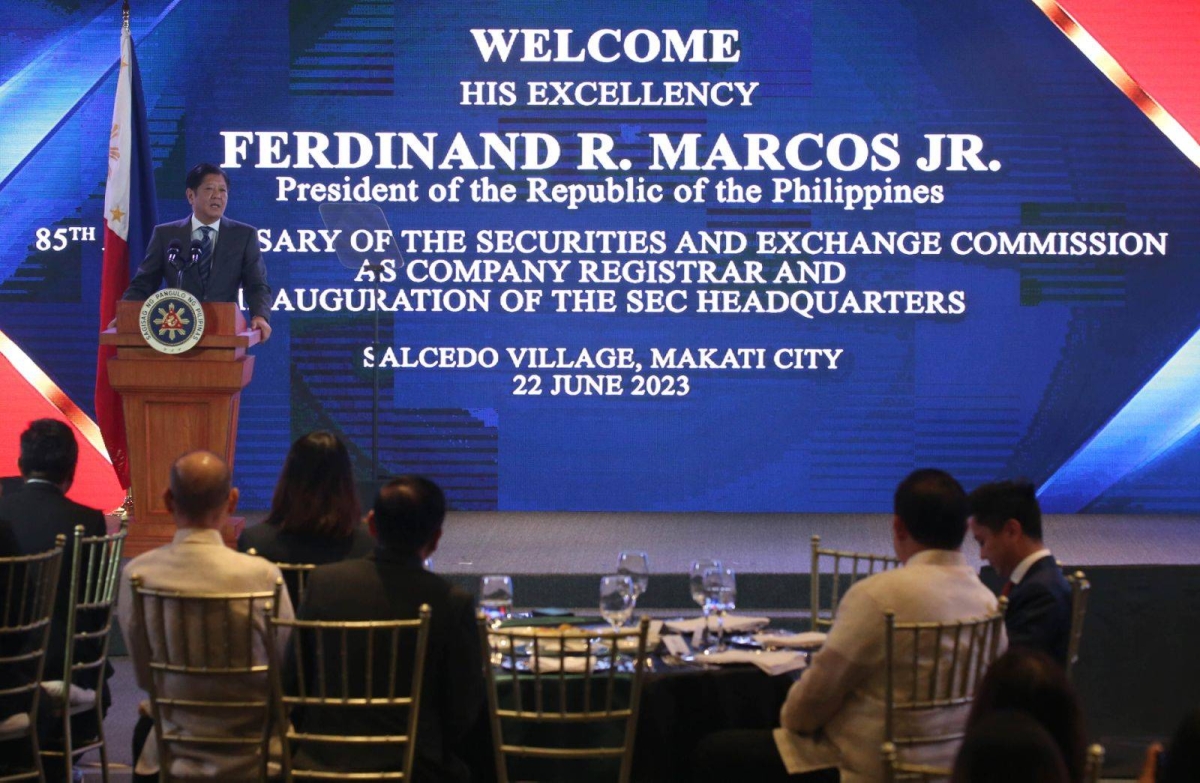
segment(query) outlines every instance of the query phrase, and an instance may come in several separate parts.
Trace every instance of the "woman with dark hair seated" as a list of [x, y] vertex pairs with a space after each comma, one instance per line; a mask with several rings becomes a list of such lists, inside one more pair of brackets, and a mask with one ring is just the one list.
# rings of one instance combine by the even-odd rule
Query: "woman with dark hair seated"
[[1015, 710], [1028, 714], [1042, 726], [1058, 746], [1071, 783], [1081, 783], [1085, 774], [1087, 747], [1085, 723], [1077, 694], [1060, 665], [1045, 653], [1031, 648], [1012, 648], [994, 661], [984, 677], [976, 694], [967, 723], [968, 732], [987, 716], [1002, 710]]
[[[256, 554], [277, 563], [292, 564], [322, 564], [366, 556], [374, 550], [375, 542], [361, 519], [361, 511], [349, 454], [344, 444], [330, 431], [315, 431], [299, 438], [291, 446], [275, 489], [270, 511], [262, 523], [244, 530], [238, 540], [239, 552], [254, 549]], [[295, 597], [294, 585], [289, 584], [289, 589]]]
[[1069, 783], [1068, 771], [1058, 746], [1047, 730], [1031, 714], [1018, 710], [999, 710], [980, 718], [969, 728], [955, 760], [951, 783]]

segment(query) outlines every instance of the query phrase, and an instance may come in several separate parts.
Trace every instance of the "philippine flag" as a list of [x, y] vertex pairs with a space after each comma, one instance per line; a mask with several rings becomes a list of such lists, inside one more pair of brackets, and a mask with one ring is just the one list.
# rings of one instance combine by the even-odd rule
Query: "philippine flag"
[[[115, 316], [117, 305], [144, 253], [156, 220], [156, 199], [145, 104], [126, 11], [121, 37], [119, 72], [110, 139], [108, 174], [105, 194], [103, 259], [100, 299], [100, 325], [103, 330]], [[122, 488], [130, 488], [130, 477], [124, 418], [119, 395], [110, 387], [107, 369], [108, 359], [115, 355], [115, 348], [103, 345], [99, 348], [95, 397], [96, 418], [114, 469]]]

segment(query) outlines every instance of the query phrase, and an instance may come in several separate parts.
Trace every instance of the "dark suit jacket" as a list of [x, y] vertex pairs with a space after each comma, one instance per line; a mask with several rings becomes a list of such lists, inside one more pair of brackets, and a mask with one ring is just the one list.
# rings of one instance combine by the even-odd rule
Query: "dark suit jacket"
[[[106, 526], [103, 513], [68, 499], [57, 486], [41, 482], [28, 483], [20, 492], [0, 496], [0, 518], [10, 524], [21, 554], [32, 554], [53, 549], [57, 534], [64, 534], [67, 544], [64, 552], [49, 643], [45, 661], [44, 680], [61, 680], [65, 647], [65, 622], [70, 603], [69, 588], [74, 529], [78, 525], [83, 525], [85, 537], [106, 535]], [[80, 682], [86, 687], [95, 688], [95, 682]]]
[[[375, 541], [365, 525], [360, 525], [345, 539], [333, 539], [281, 531], [279, 527], [264, 522], [244, 529], [237, 542], [238, 551], [246, 552], [253, 547], [257, 555], [275, 563], [323, 565], [349, 559], [364, 558], [375, 551]], [[283, 575], [294, 605], [299, 603], [295, 572], [289, 571]]]
[[1022, 646], [1040, 649], [1065, 666], [1066, 662], [1071, 622], [1071, 589], [1053, 556], [1046, 556], [1034, 562], [1019, 584], [1014, 585], [1008, 597], [1009, 601], [1005, 621], [1010, 646]]
[[[298, 618], [312, 620], [376, 620], [417, 618], [420, 604], [430, 604], [432, 615], [420, 714], [418, 718], [417, 753], [413, 780], [428, 783], [469, 781], [471, 775], [462, 757], [464, 736], [477, 720], [484, 703], [485, 688], [473, 597], [436, 575], [424, 570], [416, 556], [405, 556], [380, 547], [371, 557], [323, 566], [313, 571]], [[306, 763], [313, 762], [329, 768], [350, 771], [357, 769], [402, 768], [402, 754], [363, 748], [344, 749], [311, 744], [297, 754]], [[298, 729], [366, 734], [405, 733], [404, 714], [354, 720], [343, 714], [309, 712], [294, 717]], [[401, 657], [398, 677], [406, 684], [411, 676], [411, 656]], [[355, 662], [364, 659], [361, 647], [349, 652], [351, 671], [363, 671]], [[329, 660], [327, 672], [334, 672], [339, 660]], [[387, 673], [376, 670], [377, 679]], [[306, 677], [312, 683], [311, 670]]]
[[24, 484], [24, 479], [19, 476], [14, 476], [10, 477], [0, 477], [0, 495], [9, 494], [20, 490]]
[[[226, 218], [220, 220], [207, 288], [202, 285], [197, 265], [190, 264], [191, 231], [191, 214], [184, 220], [157, 225], [154, 229], [144, 258], [122, 299], [141, 301], [157, 291], [164, 279], [167, 287], [182, 288], [203, 301], [218, 302], [236, 302], [239, 288], [244, 289], [246, 305], [252, 316], [270, 317], [271, 295], [265, 264], [258, 246], [256, 230], [249, 225]], [[172, 240], [178, 240], [181, 246], [180, 264], [185, 266], [182, 273], [166, 261], [166, 252]]]

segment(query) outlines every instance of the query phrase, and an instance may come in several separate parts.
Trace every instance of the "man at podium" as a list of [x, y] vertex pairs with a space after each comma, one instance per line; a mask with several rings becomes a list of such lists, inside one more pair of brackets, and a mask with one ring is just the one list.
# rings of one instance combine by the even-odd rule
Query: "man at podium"
[[218, 165], [201, 162], [189, 171], [186, 178], [186, 195], [193, 213], [184, 219], [155, 226], [144, 258], [122, 299], [143, 301], [156, 291], [165, 279], [167, 287], [184, 289], [202, 301], [219, 302], [237, 302], [239, 288], [243, 290], [247, 307], [251, 314], [250, 326], [260, 331], [262, 340], [266, 342], [271, 332], [269, 321], [272, 292], [267, 280], [266, 267], [258, 246], [256, 228], [224, 217], [229, 195], [229, 177]]

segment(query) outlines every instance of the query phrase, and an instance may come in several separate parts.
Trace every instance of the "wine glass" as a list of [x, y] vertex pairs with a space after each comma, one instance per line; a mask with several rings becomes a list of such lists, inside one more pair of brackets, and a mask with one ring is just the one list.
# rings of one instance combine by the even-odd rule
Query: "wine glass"
[[[717, 645], [710, 651], [721, 652], [726, 649], [724, 642], [724, 625], [726, 613], [736, 607], [736, 578], [734, 570], [719, 567], [705, 570], [703, 576], [706, 603], [708, 607], [708, 614], [716, 610], [718, 619], [717, 626], [718, 638]], [[707, 628], [707, 617], [705, 621]]]
[[618, 556], [617, 571], [618, 575], [626, 575], [631, 578], [634, 588], [633, 598], [635, 604], [640, 595], [644, 593], [648, 587], [649, 573], [648, 557], [646, 553], [641, 551], [621, 551]]
[[720, 561], [712, 558], [704, 558], [693, 561], [690, 568], [689, 583], [692, 600], [697, 603], [702, 610], [704, 621], [703, 637], [705, 645], [707, 645], [708, 633], [708, 618], [710, 614], [710, 608], [706, 600], [706, 594], [704, 584], [704, 572], [713, 569], [720, 569], [722, 566]]
[[513, 603], [513, 590], [511, 577], [504, 575], [486, 575], [481, 578], [480, 595], [480, 607], [493, 627], [498, 627], [501, 622], [510, 616]]
[[627, 575], [610, 575], [602, 577], [600, 585], [600, 612], [603, 618], [611, 624], [615, 634], [629, 620], [633, 612], [635, 600], [635, 586], [633, 580]]

